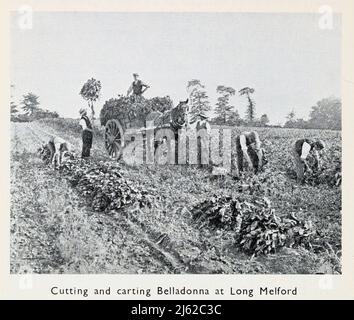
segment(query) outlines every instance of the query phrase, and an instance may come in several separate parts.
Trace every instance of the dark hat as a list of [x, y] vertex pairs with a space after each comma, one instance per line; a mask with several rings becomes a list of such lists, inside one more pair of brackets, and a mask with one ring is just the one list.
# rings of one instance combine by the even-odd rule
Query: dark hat
[[318, 149], [323, 149], [325, 148], [325, 144], [324, 141], [323, 141], [319, 139], [317, 139], [315, 143], [315, 144]]
[[86, 115], [87, 114], [87, 110], [85, 108], [81, 108], [79, 111], [79, 114], [82, 115]]
[[139, 74], [137, 73], [133, 73], [133, 76], [139, 76]]

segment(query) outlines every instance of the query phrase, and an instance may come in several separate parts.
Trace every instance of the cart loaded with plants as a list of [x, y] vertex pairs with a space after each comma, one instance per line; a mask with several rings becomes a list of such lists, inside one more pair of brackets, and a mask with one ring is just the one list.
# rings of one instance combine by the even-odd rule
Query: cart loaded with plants
[[130, 133], [141, 132], [144, 138], [147, 127], [157, 130], [164, 128], [170, 128], [177, 134], [178, 130], [187, 122], [188, 101], [181, 101], [178, 105], [174, 107], [172, 101], [169, 97], [155, 97], [151, 99], [146, 99], [142, 97], [138, 100], [131, 97], [119, 96], [121, 97], [111, 99], [105, 102], [100, 114], [100, 124], [105, 127], [105, 132], [104, 139], [105, 147], [108, 153], [112, 158], [119, 159], [122, 155], [123, 149], [130, 140], [127, 134], [128, 128]]

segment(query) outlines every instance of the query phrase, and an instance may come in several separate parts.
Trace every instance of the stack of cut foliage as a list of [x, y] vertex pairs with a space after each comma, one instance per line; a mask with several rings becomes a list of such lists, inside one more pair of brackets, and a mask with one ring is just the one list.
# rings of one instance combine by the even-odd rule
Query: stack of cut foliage
[[61, 172], [67, 177], [73, 186], [77, 188], [80, 193], [87, 199], [88, 203], [94, 211], [106, 211], [117, 210], [129, 206], [138, 204], [139, 207], [150, 206], [153, 201], [147, 190], [135, 186], [132, 182], [123, 178], [120, 172], [120, 167], [115, 163], [107, 162], [91, 163], [78, 159], [66, 161], [60, 168]]
[[[79, 192], [87, 199], [88, 203], [94, 211], [104, 211], [117, 210], [129, 206], [138, 204], [140, 207], [147, 206], [151, 206], [152, 202], [152, 197], [149, 192], [140, 187], [136, 187], [132, 182], [123, 178], [120, 172], [120, 168], [117, 163], [105, 162], [93, 163], [80, 159], [74, 159], [73, 155], [68, 154], [68, 158], [59, 168], [60, 173], [68, 179], [72, 186], [77, 188]], [[41, 159], [48, 164], [50, 157], [50, 152], [48, 146], [45, 145], [38, 149], [38, 153]]]
[[213, 196], [209, 199], [195, 205], [192, 210], [193, 217], [200, 228], [207, 227], [213, 229], [221, 229], [235, 232], [235, 241], [237, 246], [243, 251], [247, 253], [256, 255], [273, 253], [282, 247], [311, 246], [315, 231], [312, 225], [311, 221], [301, 221], [292, 214], [285, 218], [278, 217], [267, 198], [254, 197], [249, 199], [238, 197]]
[[337, 187], [341, 185], [342, 178], [341, 169], [341, 153], [340, 148], [333, 148], [325, 151], [320, 160], [320, 165], [317, 164], [317, 161], [314, 156], [310, 154], [307, 161], [308, 167], [305, 173], [305, 181], [307, 184], [314, 185], [326, 184], [332, 187], [336, 186]]
[[[316, 158], [310, 153], [306, 161], [307, 165], [304, 171], [304, 183], [312, 186], [323, 185], [327, 185], [331, 187], [340, 187], [342, 182], [341, 155], [340, 147], [339, 147], [325, 151], [324, 153], [320, 158], [320, 163], [318, 163]], [[296, 179], [296, 172], [293, 165], [291, 166], [287, 165], [287, 173], [290, 178]]]
[[137, 120], [144, 121], [147, 115], [152, 112], [160, 112], [162, 113], [168, 110], [172, 109], [173, 105], [172, 100], [168, 96], [164, 97], [155, 97], [151, 99], [145, 99], [143, 96], [138, 99], [134, 99], [134, 97], [129, 97], [121, 96], [118, 98], [111, 98], [110, 100], [106, 101], [101, 110], [100, 117], [101, 125], [104, 126], [108, 120], [113, 119], [127, 119], [128, 121]]

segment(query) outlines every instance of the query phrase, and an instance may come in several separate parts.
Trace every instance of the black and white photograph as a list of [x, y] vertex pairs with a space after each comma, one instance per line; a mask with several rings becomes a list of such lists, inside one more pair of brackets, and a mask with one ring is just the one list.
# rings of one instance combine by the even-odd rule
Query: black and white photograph
[[10, 192], [10, 271], [11, 275], [32, 274], [183, 274], [342, 275], [342, 15], [325, 6], [317, 12], [141, 12], [89, 11], [36, 11], [25, 5], [10, 15]]

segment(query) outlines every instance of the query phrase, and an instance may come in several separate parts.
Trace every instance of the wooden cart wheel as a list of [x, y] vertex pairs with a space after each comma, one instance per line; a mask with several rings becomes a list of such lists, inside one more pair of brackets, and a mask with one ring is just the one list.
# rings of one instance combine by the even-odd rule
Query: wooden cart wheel
[[115, 159], [119, 159], [122, 155], [124, 144], [124, 132], [119, 120], [111, 119], [106, 123], [105, 130], [105, 146], [108, 153], [111, 157]]

